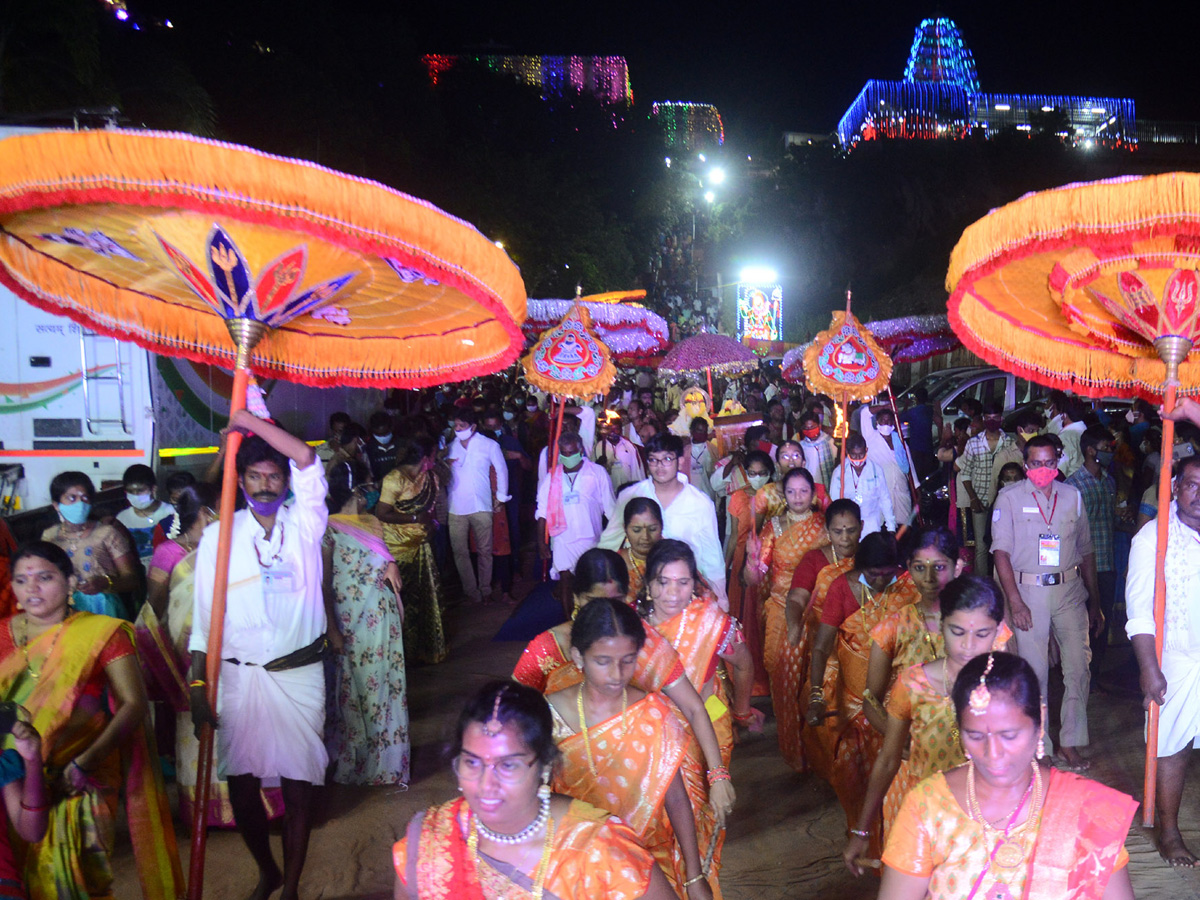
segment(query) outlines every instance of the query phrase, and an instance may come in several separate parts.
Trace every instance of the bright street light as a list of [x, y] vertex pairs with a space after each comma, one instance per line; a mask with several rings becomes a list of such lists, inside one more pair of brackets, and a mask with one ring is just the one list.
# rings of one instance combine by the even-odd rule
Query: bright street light
[[672, 163], [671, 157], [665, 157], [665, 164], [667, 168], [670, 168]]
[[709, 179], [711, 184], [715, 185], [719, 185], [725, 182], [726, 178], [726, 173], [724, 169], [720, 167], [714, 167], [709, 173]]
[[739, 278], [742, 282], [754, 284], [771, 284], [778, 282], [778, 274], [774, 269], [762, 266], [747, 266], [741, 270]]
[[704, 198], [710, 205], [715, 202], [716, 197], [715, 192], [711, 191], [705, 191]]

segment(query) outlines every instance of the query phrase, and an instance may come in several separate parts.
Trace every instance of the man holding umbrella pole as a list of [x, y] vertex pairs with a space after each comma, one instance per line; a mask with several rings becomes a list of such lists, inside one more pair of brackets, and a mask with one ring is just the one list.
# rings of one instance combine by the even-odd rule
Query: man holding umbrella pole
[[[247, 505], [234, 516], [218, 707], [214, 713], [207, 700], [205, 676], [219, 527], [208, 527], [200, 543], [196, 565], [190, 703], [197, 733], [204, 723], [214, 726], [221, 771], [225, 774], [237, 827], [259, 869], [259, 882], [250, 898], [264, 900], [282, 885], [282, 900], [296, 900], [311, 827], [310, 810], [313, 785], [323, 783], [328, 757], [323, 742], [325, 687], [322, 660], [329, 620], [323, 596], [320, 543], [326, 527], [326, 479], [313, 449], [272, 423], [240, 409], [231, 418], [229, 426], [249, 434], [236, 453], [238, 483]], [[280, 779], [284, 800], [284, 867], [281, 873], [270, 850], [267, 816], [260, 794], [263, 779]], [[290, 489], [295, 500], [284, 507]]]

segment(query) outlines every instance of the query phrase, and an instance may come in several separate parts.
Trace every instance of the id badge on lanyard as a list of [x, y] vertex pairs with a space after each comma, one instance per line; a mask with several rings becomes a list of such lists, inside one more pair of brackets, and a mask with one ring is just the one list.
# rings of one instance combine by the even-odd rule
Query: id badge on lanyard
[[290, 594], [296, 592], [298, 579], [296, 572], [290, 567], [277, 564], [261, 571], [264, 595]]
[[1059, 534], [1043, 533], [1039, 535], [1038, 552], [1038, 566], [1060, 569], [1061, 541]]

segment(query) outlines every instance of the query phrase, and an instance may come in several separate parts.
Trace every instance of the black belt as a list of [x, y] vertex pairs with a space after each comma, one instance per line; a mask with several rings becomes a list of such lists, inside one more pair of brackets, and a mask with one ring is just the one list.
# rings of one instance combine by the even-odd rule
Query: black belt
[[[264, 664], [262, 668], [268, 671], [281, 671], [303, 667], [321, 661], [327, 647], [327, 639], [325, 635], [321, 635], [311, 644]], [[248, 662], [244, 663], [235, 658], [228, 658], [223, 661], [236, 665], [256, 666], [257, 664]]]

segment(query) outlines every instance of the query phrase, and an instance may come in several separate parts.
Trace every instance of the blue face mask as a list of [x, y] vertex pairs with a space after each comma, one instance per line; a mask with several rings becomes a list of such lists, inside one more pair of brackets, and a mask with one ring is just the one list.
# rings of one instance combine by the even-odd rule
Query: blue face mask
[[82, 525], [87, 521], [92, 507], [90, 503], [85, 501], [77, 501], [70, 504], [60, 504], [58, 509], [61, 516], [68, 522], [75, 525]]
[[[865, 573], [860, 573], [859, 578], [860, 583], [870, 590], [875, 590], [871, 586], [867, 578]], [[889, 580], [887, 586], [885, 586], [884, 591], [888, 585], [889, 586], [896, 581], [896, 576], [893, 575]]]

